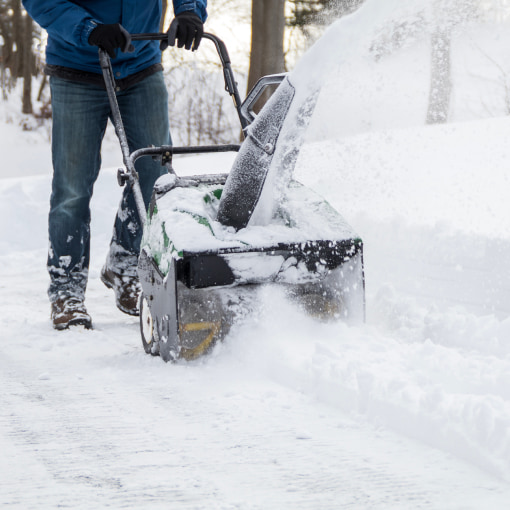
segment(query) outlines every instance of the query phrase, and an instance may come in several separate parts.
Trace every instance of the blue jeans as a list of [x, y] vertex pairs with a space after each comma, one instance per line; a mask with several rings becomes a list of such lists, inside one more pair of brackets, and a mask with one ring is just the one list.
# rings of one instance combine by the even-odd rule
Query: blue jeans
[[[49, 218], [49, 240], [48, 269], [50, 276], [49, 296], [52, 301], [59, 297], [72, 295], [83, 299], [87, 283], [90, 254], [90, 201], [101, 164], [101, 144], [111, 112], [106, 90], [98, 86], [50, 77], [53, 119], [52, 140], [53, 176]], [[158, 72], [123, 91], [117, 92], [117, 99], [131, 152], [141, 147], [167, 145], [171, 143], [168, 119], [168, 96], [162, 73]], [[124, 274], [136, 275], [136, 267], [142, 232], [141, 225], [130, 186], [126, 184], [115, 220], [113, 235], [107, 262], [109, 268]], [[142, 157], [136, 164], [145, 205], [149, 204], [154, 183], [159, 176], [166, 172], [165, 168], [149, 157]]]

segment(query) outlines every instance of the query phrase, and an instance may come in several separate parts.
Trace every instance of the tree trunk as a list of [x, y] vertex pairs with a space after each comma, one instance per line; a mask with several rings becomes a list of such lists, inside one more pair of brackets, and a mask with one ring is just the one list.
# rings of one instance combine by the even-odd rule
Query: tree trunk
[[284, 35], [285, 19], [284, 12], [285, 0], [252, 0], [252, 34], [250, 64], [248, 80], [248, 92], [260, 77], [270, 74], [280, 73], [285, 71], [283, 44]]
[[166, 29], [166, 23], [165, 19], [168, 6], [168, 2], [167, 0], [163, 0], [162, 3], [162, 14], [160, 22], [159, 29], [160, 32], [164, 32]]
[[23, 53], [21, 49], [24, 29], [21, 11], [21, 4], [20, 0], [11, 0], [12, 18], [12, 35], [13, 33], [12, 41], [15, 48], [12, 54], [12, 59], [10, 69], [13, 77], [18, 78], [22, 73], [22, 61]]
[[33, 71], [32, 66], [33, 62], [32, 49], [33, 23], [31, 18], [27, 13], [24, 17], [23, 29], [24, 28], [22, 43], [22, 52], [23, 56], [22, 61], [23, 90], [22, 103], [22, 113], [27, 114], [32, 114], [33, 110], [31, 93], [32, 91], [32, 79]]
[[451, 64], [450, 59], [451, 39], [450, 35], [446, 29], [438, 28], [432, 36], [431, 75], [431, 84], [429, 96], [429, 102], [426, 123], [430, 124], [447, 122], [449, 110], [451, 89]]

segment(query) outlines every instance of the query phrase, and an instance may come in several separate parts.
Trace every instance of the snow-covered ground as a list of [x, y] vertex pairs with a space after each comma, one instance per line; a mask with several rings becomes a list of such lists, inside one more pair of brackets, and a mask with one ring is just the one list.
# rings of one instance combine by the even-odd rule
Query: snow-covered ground
[[[459, 38], [451, 124], [423, 127], [428, 88], [417, 80], [415, 68], [397, 67], [398, 53], [376, 62], [360, 51], [344, 64], [366, 77], [335, 90], [336, 71], [325, 85], [295, 172], [298, 179], [327, 198], [364, 239], [368, 323], [361, 326], [316, 322], [288, 303], [276, 288], [261, 289], [261, 311], [235, 327], [209, 357], [187, 363], [167, 364], [143, 353], [136, 320], [117, 311], [112, 294], [98, 281], [120, 193], [113, 168], [121, 163], [117, 149], [105, 147], [105, 166], [93, 194], [92, 257], [87, 303], [95, 329], [55, 332], [50, 326], [45, 263], [51, 158], [45, 134], [21, 132], [15, 124], [1, 124], [0, 240], [0, 505], [10, 508], [338, 509], [507, 509], [510, 504], [510, 219], [507, 196], [510, 189], [510, 122], [504, 111], [504, 86], [489, 71], [510, 52], [502, 36], [483, 27]], [[176, 171], [223, 171], [229, 167], [229, 156], [186, 159], [176, 163]], [[380, 0], [368, 1], [365, 10], [332, 28], [355, 31], [380, 15]], [[491, 49], [489, 59], [472, 74], [462, 38]], [[400, 53], [403, 65], [427, 55], [417, 35]], [[406, 94], [407, 110], [399, 98], [387, 93], [391, 78]], [[458, 83], [464, 84], [465, 101], [460, 101]], [[376, 73], [382, 87], [375, 87], [370, 73]]]

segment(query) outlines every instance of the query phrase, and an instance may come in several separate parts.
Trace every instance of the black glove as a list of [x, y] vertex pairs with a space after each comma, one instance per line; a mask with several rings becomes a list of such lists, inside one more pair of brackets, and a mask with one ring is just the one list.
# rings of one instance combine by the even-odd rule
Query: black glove
[[116, 49], [120, 48], [122, 52], [133, 52], [134, 48], [131, 42], [131, 36], [123, 26], [118, 23], [114, 24], [99, 24], [90, 34], [88, 41], [90, 45], [97, 46], [106, 51], [111, 58], [116, 58]]
[[167, 40], [162, 40], [160, 46], [161, 50], [165, 50], [169, 45], [174, 47], [177, 38], [178, 46], [180, 48], [184, 47], [188, 50], [192, 49], [193, 51], [197, 50], [203, 35], [203, 22], [194, 12], [186, 11], [179, 14], [173, 19], [167, 32]]

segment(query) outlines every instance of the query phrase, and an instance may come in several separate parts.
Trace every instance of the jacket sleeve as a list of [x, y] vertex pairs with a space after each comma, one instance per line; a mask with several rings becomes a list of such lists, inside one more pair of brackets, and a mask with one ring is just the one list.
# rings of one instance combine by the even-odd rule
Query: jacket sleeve
[[182, 12], [191, 11], [198, 15], [204, 23], [207, 18], [207, 0], [173, 0], [174, 14], [176, 15]]
[[80, 46], [87, 45], [90, 33], [100, 22], [96, 20], [84, 9], [70, 1], [66, 0], [23, 0], [22, 2], [26, 10], [33, 19], [51, 35], [55, 35], [76, 46]]

